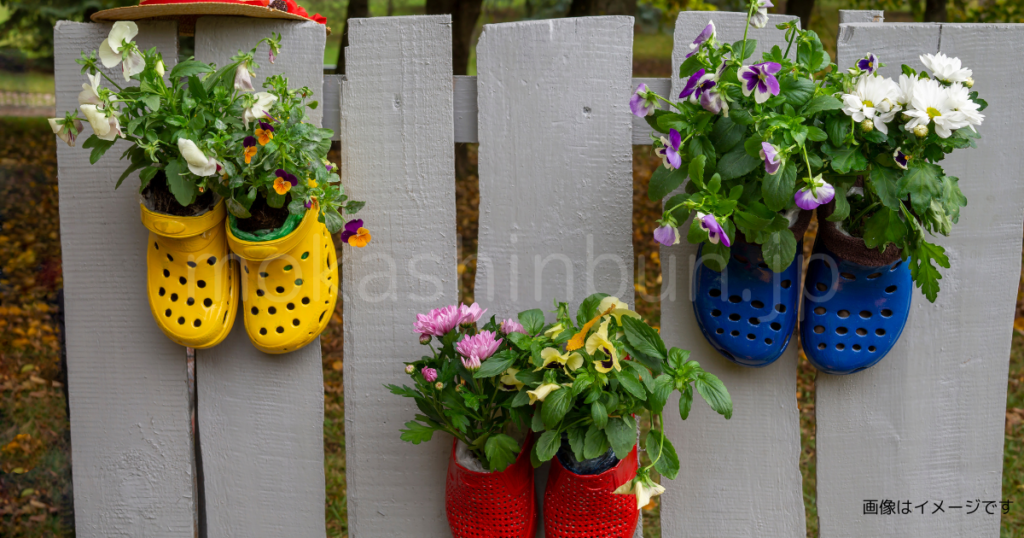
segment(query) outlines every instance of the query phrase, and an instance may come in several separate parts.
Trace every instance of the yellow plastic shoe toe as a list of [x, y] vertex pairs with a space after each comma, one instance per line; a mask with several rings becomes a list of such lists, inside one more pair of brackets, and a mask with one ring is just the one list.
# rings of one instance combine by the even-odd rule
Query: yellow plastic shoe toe
[[202, 349], [216, 346], [228, 335], [235, 319], [239, 286], [235, 261], [230, 258], [224, 228], [221, 224], [225, 219], [224, 203], [220, 201], [214, 209], [199, 217], [178, 217], [153, 212], [141, 205], [142, 221], [150, 231], [147, 252], [148, 297], [154, 319], [162, 331], [173, 341], [183, 346]]

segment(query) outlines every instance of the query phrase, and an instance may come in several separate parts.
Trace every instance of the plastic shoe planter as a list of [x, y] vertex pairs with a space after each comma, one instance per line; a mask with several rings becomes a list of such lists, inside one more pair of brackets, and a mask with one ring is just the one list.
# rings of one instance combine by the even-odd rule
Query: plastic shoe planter
[[805, 317], [801, 326], [801, 337], [806, 355], [815, 368], [831, 374], [851, 374], [873, 366], [889, 352], [900, 337], [908, 317], [913, 289], [908, 263], [902, 262], [900, 251], [890, 244], [883, 253], [865, 247], [863, 240], [846, 235], [825, 219], [832, 209], [829, 205], [819, 216], [820, 229], [806, 277], [804, 304]]
[[597, 536], [612, 538], [631, 538], [634, 534], [640, 513], [637, 509], [635, 496], [614, 494], [614, 490], [634, 477], [638, 468], [637, 451], [635, 445], [630, 454], [609, 470], [593, 475], [581, 475], [568, 470], [557, 457], [552, 460], [544, 497], [544, 530], [546, 538], [591, 538]]
[[515, 462], [502, 472], [484, 473], [469, 470], [458, 463], [456, 456], [457, 439], [453, 441], [453, 445], [448, 466], [445, 496], [446, 515], [454, 538], [534, 538], [537, 518], [534, 490], [534, 471], [530, 459], [532, 432], [526, 438]]
[[147, 277], [148, 299], [154, 319], [162, 331], [173, 341], [183, 346], [202, 349], [217, 345], [229, 334], [236, 315], [239, 286], [235, 262], [230, 259], [223, 223], [226, 214], [224, 202], [220, 200], [212, 210], [196, 217], [179, 217], [155, 212], [140, 203], [142, 224], [150, 231], [147, 250]]
[[[745, 242], [740, 233], [731, 247], [730, 261], [723, 272], [713, 271], [700, 262], [703, 246], [698, 251], [697, 271], [693, 281], [693, 306], [698, 324], [709, 343], [731, 362], [751, 367], [761, 367], [769, 365], [779, 358], [786, 349], [796, 326], [799, 301], [800, 264], [797, 259], [781, 273], [774, 273], [764, 262], [760, 245]], [[802, 252], [802, 238], [810, 220], [810, 212], [802, 211], [797, 221], [791, 228], [797, 239], [797, 253]]]
[[291, 215], [284, 225], [274, 232], [257, 237], [238, 230], [233, 215], [227, 222], [228, 244], [231, 250], [241, 258], [242, 296], [245, 326], [248, 334], [255, 347], [266, 353], [277, 354], [289, 352], [299, 349], [316, 339], [329, 322], [336, 304], [338, 282], [336, 252], [330, 235], [325, 225], [317, 220], [318, 212], [315, 206], [302, 216]]

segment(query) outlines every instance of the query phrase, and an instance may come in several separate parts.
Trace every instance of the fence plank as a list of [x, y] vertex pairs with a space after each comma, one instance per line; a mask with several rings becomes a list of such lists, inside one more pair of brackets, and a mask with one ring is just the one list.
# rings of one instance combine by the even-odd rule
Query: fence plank
[[[800, 443], [799, 418], [796, 403], [796, 375], [797, 353], [795, 339], [781, 358], [767, 368], [755, 369], [738, 366], [721, 357], [705, 340], [694, 317], [690, 288], [697, 248], [684, 240], [679, 245], [661, 248], [663, 287], [662, 306], [662, 332], [668, 344], [692, 350], [692, 357], [723, 380], [733, 398], [735, 413], [728, 422], [698, 401], [685, 424], [677, 413], [666, 412], [666, 428], [682, 457], [679, 479], [667, 485], [661, 512], [663, 534], [670, 536], [793, 538], [806, 536], [799, 465]], [[682, 12], [677, 19], [672, 69], [677, 72], [694, 38], [712, 18], [720, 41], [733, 42], [744, 36], [745, 13], [720, 13]], [[753, 59], [774, 45], [783, 45], [782, 34], [774, 26], [793, 18], [773, 15], [765, 29], [751, 28], [748, 37], [759, 41]], [[678, 95], [684, 81], [674, 78], [673, 94]]]
[[[130, 144], [120, 140], [96, 165], [89, 166], [89, 149], [68, 147], [58, 141], [58, 166], [70, 407], [76, 532], [81, 537], [136, 536], [193, 537], [195, 508], [185, 349], [166, 339], [153, 320], [146, 301], [146, 249], [148, 231], [140, 224], [137, 194], [138, 174], [133, 174], [121, 189], [114, 191], [114, 185], [127, 164], [117, 158]], [[74, 111], [84, 78], [75, 62], [81, 51], [94, 51], [107, 36], [111, 25], [60, 21], [54, 29], [57, 110]], [[143, 48], [158, 47], [170, 68], [177, 58], [177, 32], [175, 22], [139, 23], [138, 45]], [[123, 75], [115, 68], [106, 74], [123, 85]], [[92, 131], [88, 128], [79, 140], [79, 146]]]
[[[295, 352], [282, 355], [267, 355], [257, 350], [248, 339], [240, 313], [232, 333], [223, 343], [209, 350], [198, 350], [196, 360], [200, 440], [204, 477], [207, 536], [258, 536], [323, 537], [326, 532], [324, 514], [323, 432], [323, 397], [322, 370], [319, 339]], [[272, 21], [225, 17], [203, 17], [196, 22], [195, 47], [197, 60], [225, 65], [239, 49], [247, 50], [272, 32], [282, 33], [282, 51], [274, 64], [262, 60], [254, 84], [258, 89], [267, 76], [286, 72], [292, 88], [307, 86], [315, 91], [314, 100], [322, 100], [323, 78], [321, 65], [325, 39], [324, 26], [311, 22]], [[312, 123], [320, 124], [322, 107], [310, 113]]]
[[361, 216], [375, 235], [372, 243], [363, 251], [343, 246], [343, 281], [345, 317], [345, 359], [346, 456], [349, 535], [354, 536], [450, 536], [444, 510], [446, 463], [452, 447], [450, 436], [438, 434], [431, 442], [415, 446], [399, 440], [399, 429], [418, 412], [412, 401], [389, 393], [381, 384], [407, 382], [403, 362], [417, 359], [424, 353], [411, 328], [417, 312], [457, 302], [453, 103], [450, 15], [352, 19], [346, 58], [347, 79], [343, 84], [342, 123], [343, 181], [351, 196], [368, 202]]
[[[1024, 29], [1018, 25], [936, 25], [888, 24], [844, 24], [838, 49], [840, 67], [848, 66], [871, 50], [887, 65], [881, 74], [896, 77], [903, 62], [920, 70], [919, 53], [940, 51], [959, 58], [974, 71], [976, 87], [990, 104], [977, 149], [961, 150], [942, 163], [948, 173], [960, 177], [960, 185], [969, 202], [951, 236], [937, 241], [947, 249], [952, 268], [943, 270], [942, 291], [933, 305], [915, 291], [909, 321], [899, 342], [884, 360], [869, 370], [848, 377], [819, 374], [816, 382], [818, 511], [822, 538], [873, 536], [999, 537], [999, 516], [967, 514], [966, 501], [1000, 499], [1006, 381], [1015, 297], [1019, 279], [1024, 193], [1018, 186], [1024, 159], [1019, 149], [1019, 126], [1024, 117], [1024, 105], [1015, 89], [1024, 84], [1024, 73], [1013, 63], [1024, 51]], [[945, 513], [931, 515], [931, 503], [925, 516], [864, 516], [864, 499], [886, 500], [945, 503]]]
[[[475, 299], [500, 318], [513, 317], [517, 311], [537, 307], [550, 311], [554, 298], [577, 305], [588, 295], [599, 290], [632, 302], [633, 255], [632, 250], [631, 123], [628, 105], [631, 86], [633, 20], [629, 17], [590, 17], [586, 18], [521, 22], [485, 26], [477, 48], [478, 70], [480, 204], [479, 243]], [[542, 502], [547, 468], [538, 471], [537, 496]]]
[[321, 105], [323, 109], [323, 122], [322, 126], [333, 130], [334, 134], [330, 140], [340, 141], [340, 108], [342, 96], [341, 91], [342, 82], [344, 81], [346, 75], [325, 75]]

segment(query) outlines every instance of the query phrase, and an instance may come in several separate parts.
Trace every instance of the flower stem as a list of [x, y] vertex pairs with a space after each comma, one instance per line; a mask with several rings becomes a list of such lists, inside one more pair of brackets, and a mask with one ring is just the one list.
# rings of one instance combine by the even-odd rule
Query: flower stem
[[868, 212], [878, 206], [881, 202], [875, 202], [864, 209], [860, 212], [852, 219], [851, 218], [851, 223], [855, 223]]

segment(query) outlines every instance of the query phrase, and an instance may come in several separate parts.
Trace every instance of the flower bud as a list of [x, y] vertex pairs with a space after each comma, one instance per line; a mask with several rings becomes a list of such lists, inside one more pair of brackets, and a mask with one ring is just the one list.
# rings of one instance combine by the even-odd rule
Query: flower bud
[[901, 121], [906, 122], [912, 121], [910, 120], [913, 118], [905, 113], [901, 113]]
[[868, 133], [874, 131], [874, 125], [872, 120], [866, 119], [860, 123], [861, 128], [863, 132]]
[[968, 88], [973, 88], [973, 86], [975, 82], [973, 78], [969, 77], [964, 81], [964, 85]]
[[461, 393], [462, 391], [462, 385], [460, 384], [458, 385], [456, 385], [455, 390], [456, 392]]
[[444, 384], [441, 382], [439, 381], [435, 383], [435, 389], [440, 390], [441, 390], [444, 388]]
[[477, 325], [475, 321], [466, 320], [468, 321], [463, 321], [460, 323], [460, 327], [464, 329], [468, 329], [473, 328]]
[[923, 138], [928, 136], [929, 132], [928, 127], [924, 125], [918, 125], [913, 128], [913, 133], [919, 138]]
[[429, 345], [432, 339], [431, 335], [427, 334], [421, 334], [419, 338], [419, 343], [422, 345]]
[[412, 365], [407, 365], [405, 368], [405, 370], [406, 374], [410, 374], [411, 375], [415, 370], [414, 366]]
[[165, 65], [162, 60], [158, 60], [156, 64], [155, 69], [157, 73], [160, 77], [163, 77], [165, 73]]

